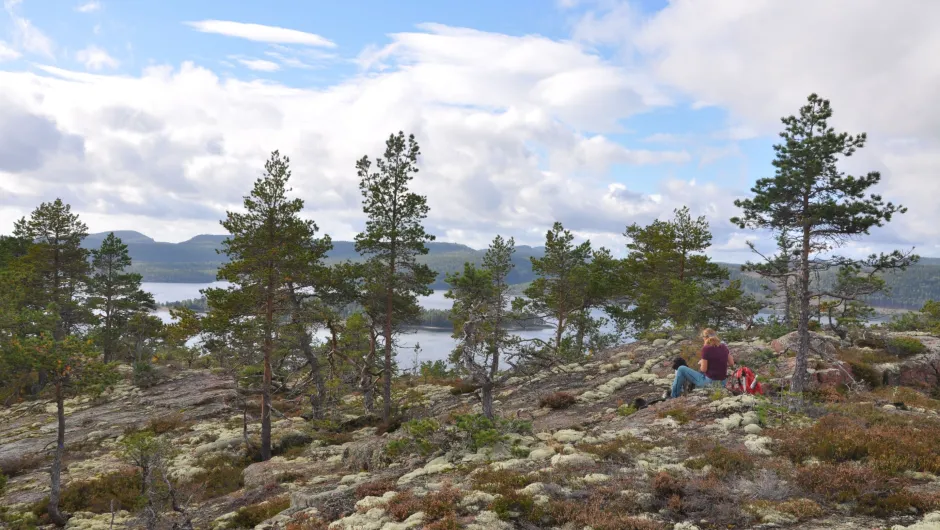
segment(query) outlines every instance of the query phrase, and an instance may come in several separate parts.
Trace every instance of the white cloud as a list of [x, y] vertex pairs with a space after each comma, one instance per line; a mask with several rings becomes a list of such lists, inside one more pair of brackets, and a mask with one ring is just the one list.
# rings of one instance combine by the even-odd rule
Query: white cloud
[[115, 69], [120, 65], [119, 61], [111, 56], [104, 50], [94, 45], [89, 46], [76, 52], [75, 56], [76, 60], [80, 62], [85, 66], [87, 70], [94, 71], [99, 71], [106, 68]]
[[292, 29], [250, 23], [216, 20], [203, 20], [205, 21], [186, 22], [186, 24], [201, 32], [217, 34], [260, 42], [270, 43], [297, 44], [330, 48], [336, 47], [335, 43], [319, 35]]
[[0, 62], [3, 62], [17, 59], [21, 57], [21, 53], [10, 47], [6, 42], [0, 41]]
[[274, 72], [280, 70], [280, 64], [270, 61], [261, 59], [237, 57], [238, 56], [230, 56], [229, 58], [236, 61], [245, 67], [251, 70], [265, 72]]
[[[940, 187], [940, 108], [935, 101], [940, 85], [940, 63], [935, 58], [940, 46], [940, 2], [915, 2], [892, 4], [891, 10], [878, 0], [789, 1], [753, 0], [729, 0], [718, 2], [672, 0], [662, 10], [630, 23], [628, 3], [606, 4], [603, 10], [586, 15], [575, 30], [581, 41], [621, 46], [623, 56], [644, 67], [664, 91], [676, 91], [697, 107], [716, 106], [730, 111], [728, 128], [713, 135], [713, 139], [735, 141], [763, 137], [774, 139], [781, 128], [780, 117], [796, 113], [812, 91], [832, 101], [834, 112], [832, 123], [838, 130], [869, 133], [869, 145], [846, 162], [845, 167], [850, 172], [882, 171], [883, 179], [878, 191], [888, 199], [908, 205], [911, 213], [898, 217], [884, 229], [873, 231], [873, 240], [895, 245], [904, 243], [936, 245], [940, 239], [934, 227], [940, 225], [940, 214], [934, 199]], [[915, 143], [902, 147], [896, 139], [917, 139]], [[765, 173], [751, 178], [772, 174], [769, 165]]]
[[76, 11], [83, 13], [88, 13], [97, 11], [102, 8], [102, 4], [96, 0], [92, 0], [76, 7]]
[[192, 64], [150, 67], [139, 77], [78, 73], [47, 66], [36, 73], [0, 72], [0, 82], [18, 107], [53, 120], [60, 132], [83, 139], [82, 161], [51, 142], [38, 165], [0, 175], [0, 182], [11, 176], [30, 191], [1, 195], [0, 227], [41, 201], [60, 194], [88, 219], [91, 229], [135, 228], [159, 239], [170, 239], [186, 231], [217, 232], [225, 209], [238, 208], [271, 150], [278, 149], [292, 158], [295, 192], [307, 201], [307, 213], [336, 238], [350, 238], [364, 223], [354, 164], [363, 154], [380, 155], [388, 134], [400, 130], [417, 134], [423, 151], [422, 170], [414, 182], [415, 190], [427, 195], [431, 209], [428, 228], [439, 235], [462, 233], [470, 244], [484, 246], [495, 233], [528, 237], [520, 243], [540, 243], [546, 228], [556, 219], [583, 233], [621, 233], [632, 210], [648, 215], [657, 208], [643, 195], [605, 200], [611, 180], [604, 175], [610, 164], [645, 165], [683, 163], [688, 153], [625, 149], [600, 134], [587, 135], [580, 132], [654, 107], [664, 101], [641, 77], [608, 64], [576, 45], [537, 37], [513, 37], [433, 25], [427, 32], [397, 34], [382, 52], [392, 68], [383, 72], [371, 71], [324, 89], [296, 89], [268, 81], [223, 80], [209, 70]]
[[21, 0], [4, 0], [4, 7], [12, 22], [13, 30], [14, 45], [16, 49], [43, 56], [49, 59], [53, 59], [55, 46], [53, 41], [27, 19], [17, 13], [17, 7], [21, 2]]

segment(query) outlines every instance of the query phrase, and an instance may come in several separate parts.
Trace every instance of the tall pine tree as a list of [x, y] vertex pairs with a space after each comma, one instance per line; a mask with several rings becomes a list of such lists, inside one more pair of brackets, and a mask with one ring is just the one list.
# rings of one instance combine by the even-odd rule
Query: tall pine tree
[[784, 131], [780, 133], [782, 143], [775, 145], [774, 176], [758, 180], [752, 189], [753, 197], [735, 201], [735, 205], [742, 209], [742, 216], [730, 219], [740, 227], [767, 230], [796, 240], [797, 294], [799, 302], [798, 330], [800, 338], [795, 370], [791, 382], [791, 392], [802, 393], [805, 388], [810, 341], [809, 326], [812, 299], [821, 295], [813, 290], [811, 279], [817, 274], [830, 269], [853, 264], [880, 269], [903, 268], [917, 259], [909, 253], [894, 252], [887, 255], [873, 255], [861, 261], [835, 256], [831, 253], [850, 240], [868, 234], [871, 228], [882, 226], [896, 214], [907, 212], [902, 206], [884, 202], [880, 195], [866, 193], [881, 180], [879, 172], [871, 172], [859, 177], [847, 175], [838, 169], [838, 159], [852, 155], [867, 142], [865, 133], [853, 136], [844, 132], [838, 133], [827, 123], [833, 113], [829, 102], [812, 93], [798, 115], [783, 118]]
[[122, 336], [126, 333], [128, 324], [135, 313], [152, 311], [156, 307], [153, 295], [141, 289], [142, 275], [126, 271], [132, 262], [127, 246], [112, 232], [107, 235], [99, 248], [91, 251], [94, 274], [89, 283], [89, 291], [88, 306], [100, 313], [100, 324], [96, 334], [106, 363], [115, 359]]
[[409, 184], [418, 170], [417, 161], [421, 151], [413, 135], [406, 139], [403, 131], [389, 136], [384, 156], [375, 160], [376, 172], [372, 172], [372, 161], [365, 155], [356, 164], [363, 200], [363, 209], [368, 217], [365, 231], [356, 236], [356, 251], [368, 258], [372, 265], [367, 269], [376, 275], [375, 281], [382, 287], [384, 302], [383, 328], [384, 340], [384, 359], [383, 420], [388, 421], [391, 415], [391, 394], [393, 343], [393, 331], [396, 323], [416, 316], [395, 308], [410, 308], [416, 305], [417, 296], [432, 294], [430, 286], [437, 276], [427, 265], [419, 263], [416, 258], [429, 252], [425, 243], [434, 241], [434, 236], [427, 233], [422, 223], [429, 210], [425, 197], [409, 191]]
[[227, 217], [221, 223], [231, 236], [223, 241], [222, 251], [230, 260], [219, 269], [218, 279], [230, 282], [230, 298], [239, 301], [237, 305], [244, 316], [252, 318], [260, 329], [263, 358], [261, 448], [261, 459], [268, 460], [271, 456], [271, 389], [272, 373], [271, 360], [277, 345], [278, 327], [289, 320], [296, 309], [290, 297], [295, 280], [303, 276], [322, 259], [325, 247], [315, 236], [318, 229], [313, 221], [300, 219], [299, 214], [303, 208], [303, 200], [289, 198], [287, 185], [290, 178], [289, 158], [275, 150], [265, 164], [265, 174], [256, 181], [252, 190], [244, 200], [245, 212], [227, 212]]

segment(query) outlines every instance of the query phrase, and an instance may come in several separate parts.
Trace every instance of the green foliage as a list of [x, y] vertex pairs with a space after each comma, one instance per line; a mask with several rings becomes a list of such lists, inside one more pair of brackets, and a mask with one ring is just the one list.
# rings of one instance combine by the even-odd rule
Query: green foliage
[[452, 377], [455, 373], [448, 366], [446, 362], [442, 360], [438, 360], [434, 361], [422, 361], [419, 365], [419, 375], [427, 380], [440, 380]]
[[456, 415], [454, 419], [458, 431], [464, 433], [467, 437], [470, 449], [475, 451], [484, 448], [494, 446], [506, 440], [506, 435], [510, 433], [527, 434], [531, 432], [531, 422], [499, 418], [490, 419], [483, 415], [476, 414]]
[[198, 466], [206, 470], [195, 476], [193, 482], [201, 485], [201, 494], [203, 499], [213, 499], [241, 489], [244, 485], [242, 472], [251, 462], [246, 459], [224, 455], [214, 455], [203, 458], [198, 462]]
[[133, 368], [133, 381], [135, 385], [141, 388], [149, 388], [159, 384], [161, 377], [157, 368], [147, 360], [134, 363]]
[[882, 385], [882, 374], [868, 364], [863, 362], [850, 362], [849, 365], [851, 369], [852, 376], [858, 381], [863, 381], [871, 390]]
[[629, 306], [619, 310], [619, 318], [641, 332], [668, 324], [681, 328], [692, 326], [720, 328], [750, 321], [760, 308], [751, 297], [745, 295], [739, 282], [728, 282], [728, 270], [712, 261], [704, 252], [710, 246], [712, 237], [704, 216], [693, 219], [687, 207], [675, 211], [675, 218], [667, 221], [657, 220], [644, 228], [634, 223], [626, 228], [628, 256], [624, 261], [624, 279], [628, 282]]
[[100, 314], [100, 326], [96, 329], [95, 336], [102, 349], [105, 362], [113, 360], [118, 354], [122, 336], [127, 333], [131, 317], [135, 313], [152, 311], [155, 307], [153, 296], [140, 288], [142, 278], [140, 274], [127, 272], [132, 262], [127, 246], [112, 231], [103, 241], [100, 248], [91, 251], [94, 274], [89, 281], [89, 296], [87, 306]]
[[[850, 156], [867, 142], [865, 133], [853, 137], [847, 133], [837, 133], [827, 124], [833, 113], [829, 102], [812, 93], [798, 115], [782, 118], [785, 129], [781, 136], [784, 142], [774, 146], [776, 157], [773, 164], [776, 169], [774, 177], [759, 179], [752, 189], [753, 197], [735, 201], [735, 205], [742, 209], [742, 216], [730, 220], [740, 227], [771, 231], [783, 238], [798, 240], [794, 252], [800, 258], [786, 263], [788, 275], [797, 272], [796, 296], [800, 301], [801, 331], [805, 331], [810, 318], [810, 300], [822, 297], [835, 298], [845, 301], [858, 301], [863, 294], [850, 289], [846, 292], [814, 292], [810, 280], [817, 272], [835, 267], [846, 267], [850, 277], [864, 268], [870, 278], [883, 271], [904, 268], [917, 261], [918, 257], [896, 251], [888, 255], [872, 256], [865, 260], [852, 260], [832, 255], [832, 251], [853, 238], [869, 234], [870, 229], [891, 221], [894, 214], [907, 212], [905, 208], [884, 201], [880, 195], [866, 193], [880, 182], [880, 173], [872, 172], [860, 177], [846, 175], [837, 168], [838, 158]], [[802, 392], [806, 378], [806, 360], [809, 353], [805, 339], [797, 354], [796, 371], [791, 383], [792, 392]]]
[[8, 478], [1, 470], [0, 472], [0, 495], [2, 495], [5, 491], [6, 485], [7, 487]]
[[905, 357], [924, 353], [927, 349], [923, 342], [915, 338], [902, 336], [900, 337], [890, 337], [886, 342], [885, 348], [887, 352], [900, 357]]
[[579, 359], [586, 351], [601, 349], [611, 344], [614, 338], [599, 332], [606, 320], [591, 317], [591, 309], [605, 307], [620, 294], [620, 263], [604, 248], [592, 251], [590, 240], [575, 246], [573, 234], [557, 221], [546, 234], [545, 254], [541, 258], [531, 257], [533, 271], [538, 277], [524, 289], [523, 296], [512, 301], [514, 310], [531, 314], [554, 323], [553, 338], [548, 342], [537, 341], [548, 354], [567, 359]]
[[132, 472], [119, 472], [108, 474], [92, 480], [83, 482], [71, 482], [63, 490], [60, 504], [62, 509], [68, 512], [82, 511], [96, 513], [110, 513], [113, 500], [115, 509], [133, 511], [142, 508], [146, 502], [141, 490], [141, 473], [136, 470]]
[[290, 498], [283, 497], [248, 506], [243, 507], [239, 509], [229, 523], [229, 528], [240, 529], [252, 529], [264, 521], [274, 516], [287, 509], [290, 505]]
[[512, 258], [515, 251], [514, 239], [505, 240], [498, 235], [490, 245], [484, 257], [482, 269], [471, 263], [466, 263], [463, 273], [447, 276], [451, 288], [445, 295], [454, 300], [451, 315], [454, 322], [454, 337], [458, 343], [451, 356], [456, 367], [473, 381], [483, 386], [482, 400], [484, 415], [493, 418], [493, 389], [499, 382], [500, 363], [508, 356], [516, 355], [520, 340], [506, 330], [512, 317], [510, 289], [507, 279], [513, 267]]
[[417, 453], [425, 456], [429, 455], [435, 451], [436, 447], [431, 438], [440, 428], [440, 424], [432, 418], [424, 418], [411, 420], [402, 424], [402, 428], [406, 434], [406, 437], [389, 442], [386, 447], [386, 453], [392, 458], [396, 458], [404, 454], [411, 453]]
[[634, 406], [625, 404], [621, 405], [617, 408], [617, 413], [619, 416], [626, 417], [631, 415], [637, 412], [637, 410]]

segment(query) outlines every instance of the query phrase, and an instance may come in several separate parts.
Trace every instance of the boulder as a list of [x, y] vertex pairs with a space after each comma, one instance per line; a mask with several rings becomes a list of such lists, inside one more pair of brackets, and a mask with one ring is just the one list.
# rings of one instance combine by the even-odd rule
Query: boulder
[[[825, 359], [831, 359], [835, 358], [837, 351], [841, 344], [839, 338], [814, 332], [810, 332], [810, 354], [814, 354]], [[799, 332], [792, 332], [771, 342], [771, 348], [778, 354], [782, 354], [788, 351], [797, 352], [799, 348]]]

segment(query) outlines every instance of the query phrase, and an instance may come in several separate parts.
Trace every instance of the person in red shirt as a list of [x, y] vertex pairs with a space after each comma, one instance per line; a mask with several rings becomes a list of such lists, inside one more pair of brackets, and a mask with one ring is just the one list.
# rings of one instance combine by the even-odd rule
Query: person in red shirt
[[670, 394], [670, 398], [680, 397], [682, 389], [686, 382], [690, 382], [696, 387], [702, 387], [710, 385], [716, 385], [724, 386], [724, 382], [727, 376], [728, 367], [734, 365], [734, 360], [726, 344], [721, 341], [713, 330], [708, 329], [702, 334], [705, 341], [699, 362], [700, 371], [696, 371], [688, 366], [681, 366], [677, 369]]

